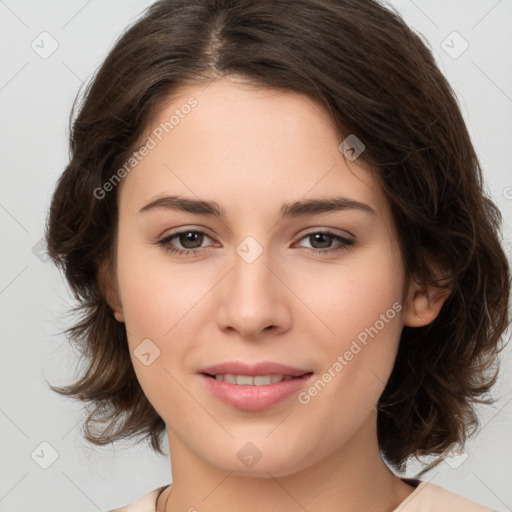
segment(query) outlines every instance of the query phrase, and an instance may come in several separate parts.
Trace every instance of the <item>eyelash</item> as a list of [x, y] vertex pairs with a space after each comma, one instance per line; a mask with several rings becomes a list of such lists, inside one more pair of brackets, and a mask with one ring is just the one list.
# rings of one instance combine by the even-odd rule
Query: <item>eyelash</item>
[[[205, 232], [200, 230], [186, 229], [187, 230], [178, 231], [169, 235], [158, 241], [158, 245], [162, 246], [166, 252], [173, 253], [178, 255], [193, 256], [203, 252], [205, 248], [193, 249], [180, 249], [170, 245], [170, 241], [183, 234], [192, 233], [205, 235], [211, 239]], [[347, 250], [356, 243], [355, 241], [341, 236], [329, 231], [313, 231], [301, 237], [300, 241], [316, 234], [320, 234], [329, 236], [342, 243], [338, 247], [325, 249], [306, 248], [309, 252], [324, 255]]]

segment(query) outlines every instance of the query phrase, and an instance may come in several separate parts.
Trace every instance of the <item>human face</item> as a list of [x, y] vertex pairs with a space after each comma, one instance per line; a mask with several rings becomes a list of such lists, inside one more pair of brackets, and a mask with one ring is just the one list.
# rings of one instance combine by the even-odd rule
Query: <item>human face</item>
[[[375, 408], [393, 366], [403, 323], [401, 307], [405, 276], [389, 206], [371, 171], [358, 159], [347, 163], [338, 147], [341, 141], [327, 112], [311, 100], [296, 93], [252, 88], [225, 77], [205, 86], [187, 86], [160, 110], [148, 131], [152, 148], [123, 181], [120, 188], [117, 251], [117, 279], [120, 304], [119, 316], [125, 322], [134, 368], [144, 393], [167, 425], [171, 451], [179, 445], [211, 465], [241, 474], [285, 475], [304, 469], [335, 453], [342, 453], [361, 431], [374, 438]], [[226, 362], [258, 363], [271, 361], [311, 373], [292, 385], [292, 393], [276, 402], [237, 399], [240, 385], [231, 385], [225, 401], [211, 390], [212, 381], [200, 372], [208, 366]], [[280, 217], [283, 203], [342, 197], [356, 206], [330, 211]], [[170, 195], [197, 201], [214, 201], [225, 217], [193, 213], [163, 206], [145, 207], [157, 199]], [[157, 131], [177, 111], [182, 115], [168, 134]], [[251, 451], [262, 459], [253, 465], [244, 462], [244, 454]], [[191, 98], [197, 102], [193, 108], [182, 108]], [[195, 233], [191, 236], [169, 236], [182, 231]], [[260, 396], [264, 390], [250, 386]], [[271, 386], [279, 393], [280, 383]], [[167, 246], [158, 243], [167, 237]]]

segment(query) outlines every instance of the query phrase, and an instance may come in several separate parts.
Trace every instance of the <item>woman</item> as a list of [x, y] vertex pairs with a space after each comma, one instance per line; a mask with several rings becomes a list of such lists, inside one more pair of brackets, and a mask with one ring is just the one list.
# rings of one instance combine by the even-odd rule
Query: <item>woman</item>
[[74, 123], [71, 136], [71, 159], [54, 192], [47, 229], [49, 255], [62, 267], [83, 311], [82, 321], [70, 329], [71, 338], [82, 347], [89, 368], [77, 383], [55, 390], [96, 405], [87, 419], [87, 440], [102, 445], [127, 436], [146, 436], [161, 454], [161, 436], [167, 432], [173, 475], [172, 485], [155, 489], [121, 511], [341, 510], [404, 511], [491, 511], [427, 481], [399, 477], [411, 456], [448, 454], [453, 446], [464, 443], [477, 426], [475, 406], [498, 378], [492, 371], [508, 321], [510, 270], [499, 239], [500, 213], [484, 193], [480, 166], [455, 98], [428, 49], [397, 15], [371, 0], [186, 0], [157, 1], [118, 41], [95, 76]]

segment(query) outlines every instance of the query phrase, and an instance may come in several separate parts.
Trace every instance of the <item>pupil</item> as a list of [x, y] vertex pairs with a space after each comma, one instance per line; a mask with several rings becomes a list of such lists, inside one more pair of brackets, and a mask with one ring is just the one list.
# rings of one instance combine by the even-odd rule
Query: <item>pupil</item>
[[[319, 233], [312, 235], [315, 241], [315, 243], [319, 241], [320, 241], [320, 244], [321, 248], [329, 247], [330, 244], [329, 244], [331, 236], [327, 234], [323, 233]], [[320, 237], [325, 237], [324, 242], [322, 245], [322, 238]], [[326, 238], [327, 241], [325, 241]], [[313, 246], [314, 248], [314, 243]]]
[[[188, 233], [183, 233], [180, 237], [180, 243], [186, 248], [191, 249], [196, 248], [201, 246], [202, 240], [202, 235], [198, 233], [194, 232], [186, 232]], [[192, 246], [188, 245], [189, 242], [192, 242]]]

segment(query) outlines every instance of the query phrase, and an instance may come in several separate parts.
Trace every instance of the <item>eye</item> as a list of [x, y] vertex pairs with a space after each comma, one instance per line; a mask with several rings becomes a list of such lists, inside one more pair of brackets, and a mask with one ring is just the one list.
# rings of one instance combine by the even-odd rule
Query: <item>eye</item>
[[[306, 247], [311, 252], [323, 254], [336, 252], [342, 250], [348, 250], [351, 246], [355, 244], [355, 240], [345, 237], [329, 231], [315, 231], [307, 234], [302, 237], [301, 240], [311, 240], [313, 247], [310, 248]], [[338, 242], [337, 246], [331, 247], [334, 241]]]
[[[193, 255], [203, 251], [201, 245], [205, 237], [211, 239], [204, 231], [192, 229], [181, 230], [165, 237], [157, 242], [168, 252], [175, 253], [181, 255]], [[176, 239], [184, 248], [175, 247], [170, 241]]]
[[[203, 252], [207, 248], [201, 246], [206, 238], [212, 240], [204, 231], [195, 229], [186, 229], [169, 234], [157, 242], [167, 251], [178, 255], [193, 256]], [[343, 250], [347, 250], [356, 243], [354, 239], [351, 239], [329, 231], [314, 231], [303, 236], [300, 240], [304, 240], [311, 239], [313, 247], [303, 247], [307, 250], [316, 254], [326, 255]], [[182, 248], [176, 246], [173, 242], [174, 239]], [[337, 242], [336, 246], [332, 247], [333, 242]]]

